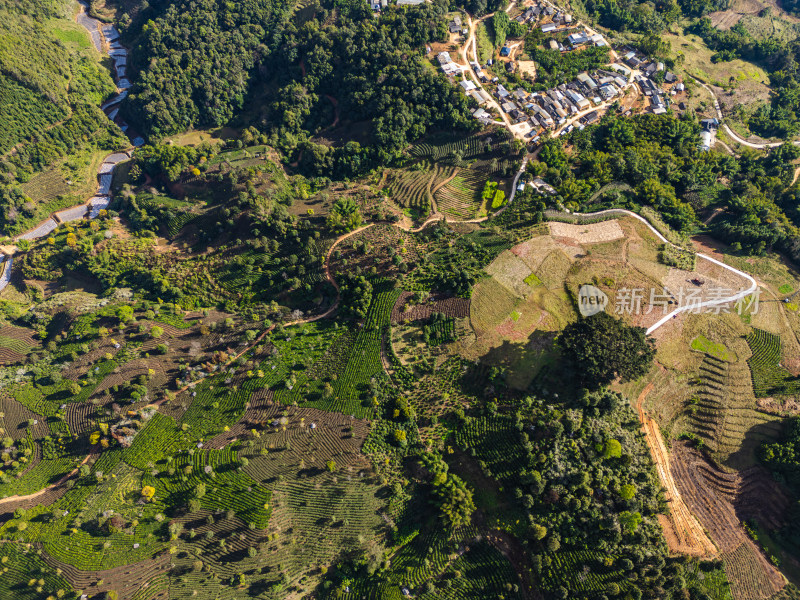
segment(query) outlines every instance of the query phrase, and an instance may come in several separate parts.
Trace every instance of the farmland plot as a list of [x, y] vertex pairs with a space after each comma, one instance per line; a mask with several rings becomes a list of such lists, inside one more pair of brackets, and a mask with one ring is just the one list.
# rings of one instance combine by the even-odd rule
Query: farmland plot
[[720, 550], [735, 600], [767, 599], [784, 586], [782, 576], [767, 560], [744, 531], [732, 501], [736, 498], [737, 490], [731, 482], [723, 483], [699, 454], [689, 449], [683, 444], [675, 444], [670, 462], [677, 485], [688, 506], [707, 531]]
[[418, 303], [413, 300], [414, 293], [404, 291], [398, 298], [393, 309], [391, 319], [392, 323], [429, 319], [435, 313], [440, 313], [450, 318], [463, 318], [469, 316], [470, 298], [448, 297], [441, 295], [432, 295]]
[[553, 222], [549, 223], [550, 233], [553, 237], [565, 237], [576, 241], [580, 244], [591, 244], [607, 242], [623, 238], [624, 234], [622, 229], [618, 220], [611, 220], [598, 223], [579, 225], [557, 222]]
[[501, 149], [505, 142], [511, 139], [511, 134], [506, 129], [497, 129], [484, 133], [477, 134], [466, 138], [444, 134], [437, 136], [429, 136], [425, 142], [415, 144], [410, 152], [412, 156], [431, 159], [436, 161], [446, 159], [453, 160], [459, 152], [464, 159], [468, 159], [492, 153]]
[[453, 179], [438, 189], [434, 197], [441, 212], [454, 219], [465, 220], [476, 218], [482, 210], [481, 204], [482, 200], [481, 193], [488, 177], [475, 171], [461, 169]]
[[417, 210], [425, 214], [429, 213], [431, 209], [431, 201], [430, 184], [435, 175], [426, 169], [419, 170], [404, 170], [393, 172], [389, 175], [386, 188], [390, 195], [400, 206]]
[[486, 268], [486, 272], [496, 280], [511, 293], [520, 298], [524, 298], [532, 291], [534, 286], [530, 285], [526, 280], [531, 274], [529, 267], [525, 262], [510, 251], [504, 251]]
[[377, 511], [384, 505], [378, 496], [379, 486], [364, 474], [355, 472], [324, 473], [311, 477], [292, 478], [278, 484], [274, 490], [272, 516], [269, 532], [273, 535], [273, 542], [267, 546], [271, 565], [284, 565], [289, 581], [297, 581], [301, 576], [315, 571], [322, 566], [327, 567], [335, 563], [339, 556], [353, 547], [368, 544], [383, 534], [386, 524]]
[[753, 354], [747, 361], [751, 371], [754, 392], [757, 397], [765, 397], [775, 395], [785, 395], [800, 394], [800, 378], [794, 377], [781, 365], [782, 354], [781, 349], [781, 338], [764, 330], [754, 328], [751, 334], [747, 335], [747, 342]]

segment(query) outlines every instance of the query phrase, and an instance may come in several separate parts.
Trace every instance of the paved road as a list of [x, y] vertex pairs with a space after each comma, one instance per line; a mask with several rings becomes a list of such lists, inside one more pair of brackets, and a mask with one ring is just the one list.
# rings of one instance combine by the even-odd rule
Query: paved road
[[[735, 302], [752, 294], [758, 288], [758, 284], [753, 277], [720, 261], [702, 253], [696, 253], [697, 257], [703, 259], [734, 273], [743, 278], [750, 284], [748, 288], [724, 298], [709, 300], [696, 304], [689, 304], [678, 308], [666, 315], [645, 331], [648, 335], [683, 312], [713, 306], [723, 305]], [[642, 222], [664, 243], [677, 248], [677, 246], [668, 240], [645, 218], [634, 212], [622, 209], [609, 209], [592, 213], [571, 213], [578, 216], [593, 217], [598, 216], [620, 214], [632, 217]]]
[[[756, 143], [750, 142], [741, 137], [732, 130], [726, 123], [722, 123], [721, 127], [730, 138], [741, 145], [755, 149], [764, 149], [777, 147], [782, 145], [786, 142], [770, 142]], [[693, 77], [692, 78], [695, 82], [709, 92], [713, 101], [713, 105], [717, 115], [717, 119], [721, 122], [723, 121], [723, 116], [720, 105], [716, 95], [712, 89], [703, 82]], [[795, 145], [800, 146], [800, 141], [795, 141], [791, 142]]]

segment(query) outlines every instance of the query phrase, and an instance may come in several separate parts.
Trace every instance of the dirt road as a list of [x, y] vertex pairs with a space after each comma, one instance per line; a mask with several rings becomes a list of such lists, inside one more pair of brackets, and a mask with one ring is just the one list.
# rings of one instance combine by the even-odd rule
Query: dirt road
[[0, 505], [17, 502], [36, 499], [49, 491], [57, 488], [63, 485], [68, 480], [78, 473], [80, 467], [88, 462], [92, 455], [91, 453], [86, 456], [78, 466], [69, 473], [54, 483], [34, 493], [25, 495], [15, 495], [0, 499]]
[[644, 400], [654, 386], [650, 382], [638, 397], [636, 404], [637, 411], [647, 443], [656, 466], [660, 481], [666, 490], [665, 494], [670, 507], [670, 516], [659, 519], [664, 531], [670, 550], [690, 555], [708, 557], [717, 556], [718, 550], [706, 534], [703, 528], [688, 508], [677, 487], [671, 472], [668, 453], [657, 422], [647, 416], [642, 407]]
[[[474, 21], [471, 16], [467, 15], [469, 26], [469, 35], [464, 45], [459, 49], [459, 53], [466, 64], [469, 65], [470, 61], [468, 54], [470, 48], [472, 51], [472, 59], [475, 63], [479, 63], [477, 52], [477, 45], [475, 33], [477, 25], [483, 21], [492, 17], [495, 13], [490, 13]], [[523, 139], [523, 134], [518, 134], [514, 132], [512, 124], [508, 116], [502, 109], [496, 100], [493, 98], [486, 104], [496, 109], [507, 129], [520, 139]], [[469, 72], [470, 77], [478, 88], [485, 91], [484, 87], [472, 68], [468, 66], [464, 72]]]

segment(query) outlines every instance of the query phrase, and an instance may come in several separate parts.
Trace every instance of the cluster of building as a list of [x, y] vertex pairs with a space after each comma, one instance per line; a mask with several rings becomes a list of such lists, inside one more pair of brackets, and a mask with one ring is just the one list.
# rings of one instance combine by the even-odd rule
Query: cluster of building
[[462, 66], [455, 62], [447, 51], [442, 51], [437, 56], [437, 61], [445, 74], [451, 77], [458, 73], [464, 72]]
[[[535, 143], [545, 132], [552, 131], [564, 136], [576, 127], [581, 128], [598, 120], [604, 107], [623, 97], [631, 85], [637, 85], [645, 99], [644, 108], [656, 114], [665, 114], [672, 100], [682, 106], [681, 98], [675, 96], [686, 90], [684, 84], [660, 62], [650, 60], [633, 48], [624, 48], [616, 61], [604, 68], [578, 74], [575, 79], [544, 91], [529, 92], [521, 87], [512, 90], [507, 88], [481, 64], [471, 61], [469, 67], [456, 63], [448, 52], [441, 52], [435, 56], [443, 72], [469, 96], [474, 99], [478, 107], [472, 112], [475, 118], [485, 123], [496, 119], [497, 115], [490, 112], [498, 107]], [[561, 31], [544, 45], [560, 52], [580, 51], [583, 47], [608, 45], [604, 38], [574, 23], [571, 15], [541, 0], [534, 0], [534, 4], [515, 18], [518, 22], [531, 23], [545, 31]], [[465, 34], [462, 19], [456, 15], [449, 24], [450, 34]], [[501, 57], [509, 55], [509, 49], [504, 47], [500, 52]], [[475, 75], [474, 81], [467, 72], [471, 68]], [[490, 58], [485, 66], [492, 67], [494, 62]], [[706, 130], [713, 135], [713, 127], [709, 126]], [[514, 61], [507, 61], [507, 67]]]
[[700, 121], [701, 128], [699, 149], [703, 151], [709, 151], [712, 146], [714, 145], [717, 131], [721, 123], [715, 118], [710, 119], [704, 119]]
[[460, 34], [466, 36], [470, 33], [468, 28], [464, 27], [460, 16], [455, 15], [448, 25], [448, 29], [451, 34]]
[[535, 177], [532, 181], [526, 182], [519, 182], [516, 188], [518, 192], [524, 191], [526, 185], [531, 187], [535, 193], [542, 195], [547, 195], [551, 196], [556, 194], [557, 192], [554, 188], [540, 177]]
[[543, 27], [548, 27], [552, 26], [551, 32], [560, 27], [567, 27], [571, 25], [573, 21], [573, 17], [569, 14], [549, 4], [540, 1], [534, 0], [533, 5], [529, 7], [514, 19], [522, 24], [537, 24]]
[[650, 61], [642, 57], [634, 50], [629, 49], [622, 57], [622, 61], [629, 67], [638, 71], [634, 78], [642, 93], [649, 103], [649, 109], [655, 114], [665, 114], [670, 103], [669, 96], [685, 91], [684, 83], [678, 81], [678, 77], [669, 71], [665, 71], [665, 66], [662, 62]]
[[[591, 109], [624, 94], [628, 81], [617, 72], [601, 70], [590, 73], [580, 73], [575, 80], [557, 86], [546, 91], [530, 93], [520, 87], [511, 92], [501, 84], [496, 85], [495, 95], [502, 109], [516, 124], [528, 120], [532, 127], [529, 138], [548, 130], [556, 129], [573, 116]], [[590, 124], [599, 117], [596, 111], [592, 111], [582, 116], [581, 125]], [[477, 119], [482, 117], [476, 114]]]

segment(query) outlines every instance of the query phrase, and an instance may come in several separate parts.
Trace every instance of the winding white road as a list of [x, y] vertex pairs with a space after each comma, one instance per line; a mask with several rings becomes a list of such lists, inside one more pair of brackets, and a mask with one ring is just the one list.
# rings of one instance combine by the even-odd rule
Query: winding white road
[[[79, 0], [80, 8], [75, 20], [86, 29], [94, 47], [98, 52], [102, 52], [104, 45], [108, 46], [107, 54], [113, 61], [112, 73], [116, 82], [118, 93], [100, 106], [110, 120], [117, 122], [123, 132], [128, 132], [128, 125], [117, 117], [120, 102], [126, 98], [131, 85], [126, 75], [128, 52], [118, 41], [120, 35], [113, 25], [104, 24], [88, 15], [88, 5], [85, 0]], [[105, 157], [97, 173], [98, 186], [95, 194], [84, 203], [56, 212], [33, 228], [16, 237], [14, 241], [39, 239], [51, 233], [61, 223], [88, 218], [96, 218], [100, 212], [110, 204], [111, 183], [116, 165], [130, 158], [130, 150], [115, 152]], [[0, 292], [7, 287], [11, 279], [12, 259], [10, 255], [2, 264], [2, 275], [0, 275]], [[130, 142], [136, 147], [144, 142], [141, 137], [133, 137]]]
[[[673, 310], [647, 329], [646, 334], [650, 334], [672, 319], [677, 317], [680, 313], [707, 307], [717, 306], [735, 302], [750, 295], [756, 291], [758, 287], [756, 280], [751, 276], [720, 261], [702, 253], [696, 253], [696, 256], [723, 268], [743, 278], [750, 284], [748, 288], [727, 297], [705, 301], [695, 304], [686, 305]], [[592, 213], [571, 213], [578, 216], [591, 217], [609, 215], [624, 215], [637, 219], [645, 224], [662, 242], [676, 248], [680, 248], [668, 240], [646, 219], [637, 213], [623, 209], [609, 209]]]
[[[742, 138], [737, 134], [725, 123], [723, 123], [723, 116], [720, 105], [716, 95], [712, 89], [703, 82], [693, 76], [692, 80], [709, 92], [712, 98], [715, 111], [717, 115], [717, 119], [722, 123], [721, 127], [732, 140], [744, 146], [755, 149], [761, 149], [774, 148], [782, 145], [786, 142], [772, 142], [756, 143], [750, 142]], [[800, 146], [800, 141], [796, 140], [791, 143]]]

